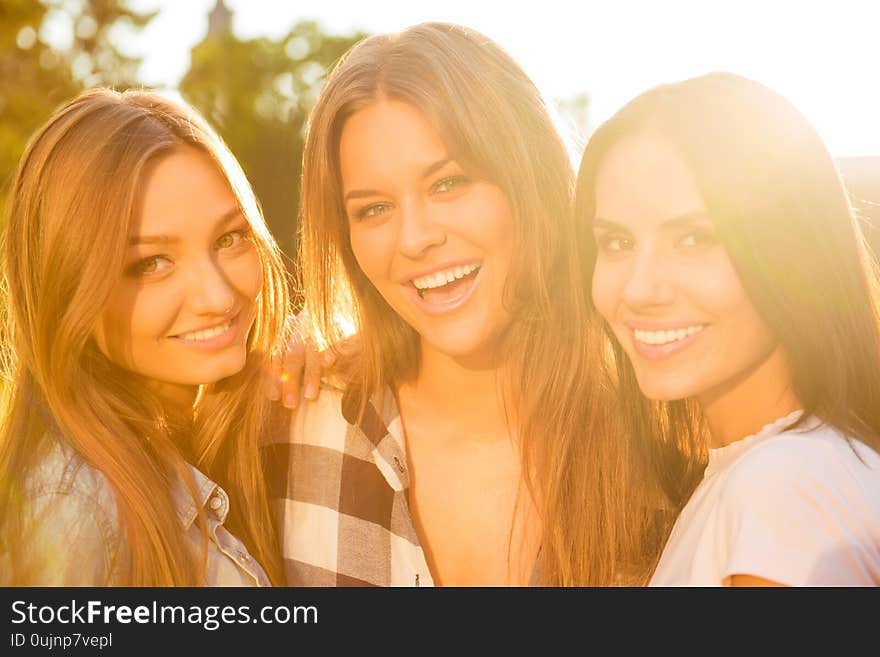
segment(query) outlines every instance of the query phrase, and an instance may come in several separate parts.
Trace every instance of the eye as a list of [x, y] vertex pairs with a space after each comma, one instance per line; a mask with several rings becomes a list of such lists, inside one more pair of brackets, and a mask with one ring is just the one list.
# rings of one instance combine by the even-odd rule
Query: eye
[[689, 249], [710, 246], [717, 243], [717, 238], [711, 230], [692, 230], [681, 237], [677, 242], [677, 246]]
[[432, 185], [431, 191], [435, 193], [447, 193], [466, 185], [469, 181], [468, 177], [461, 175], [454, 175], [442, 179]]
[[173, 268], [173, 263], [168, 257], [161, 255], [157, 255], [139, 260], [129, 267], [129, 274], [138, 277], [148, 277], [160, 275], [167, 273]]
[[218, 249], [228, 249], [242, 246], [248, 241], [251, 236], [251, 229], [239, 229], [228, 232], [218, 238], [215, 244]]
[[390, 210], [392, 206], [387, 203], [376, 203], [360, 209], [355, 213], [355, 217], [359, 220], [362, 220], [376, 217], [381, 215]]
[[612, 254], [630, 250], [634, 247], [634, 241], [629, 237], [614, 233], [607, 233], [596, 238], [600, 249], [605, 253]]

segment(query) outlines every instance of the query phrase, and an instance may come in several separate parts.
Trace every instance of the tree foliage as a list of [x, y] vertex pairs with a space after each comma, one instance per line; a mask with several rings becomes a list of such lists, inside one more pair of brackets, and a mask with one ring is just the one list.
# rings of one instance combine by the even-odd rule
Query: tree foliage
[[149, 22], [155, 14], [133, 11], [123, 0], [0, 0], [0, 160], [0, 207], [7, 186], [30, 136], [60, 104], [85, 88], [101, 84], [123, 88], [137, 84], [137, 70], [141, 59], [122, 52], [118, 45], [128, 35], [135, 33]]
[[179, 86], [184, 98], [198, 108], [217, 129], [241, 164], [260, 201], [268, 223], [285, 253], [291, 258], [295, 251], [300, 179], [304, 131], [308, 115], [315, 102], [326, 73], [348, 48], [365, 35], [335, 36], [325, 35], [315, 22], [302, 22], [295, 25], [286, 36], [276, 41], [263, 38], [241, 41], [228, 31], [210, 34], [193, 49], [190, 69]]

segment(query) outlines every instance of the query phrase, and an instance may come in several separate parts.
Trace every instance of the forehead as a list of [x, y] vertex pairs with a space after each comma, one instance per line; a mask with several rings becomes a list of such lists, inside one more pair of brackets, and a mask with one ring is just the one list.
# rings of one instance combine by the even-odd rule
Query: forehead
[[632, 225], [650, 224], [686, 214], [707, 211], [699, 189], [686, 163], [666, 139], [647, 133], [628, 136], [621, 139], [610, 148], [600, 162], [596, 177], [595, 190], [596, 218], [611, 222]]
[[340, 166], [344, 187], [357, 186], [360, 180], [369, 177], [394, 177], [404, 173], [421, 171], [426, 166], [447, 157], [447, 148], [439, 134], [424, 114], [411, 104], [400, 101], [383, 99], [355, 113], [347, 119], [340, 137]]
[[141, 187], [139, 207], [133, 222], [133, 232], [140, 234], [185, 234], [206, 224], [213, 225], [217, 218], [236, 206], [236, 199], [226, 178], [208, 155], [191, 146], [182, 146], [172, 150], [150, 164], [145, 171]]

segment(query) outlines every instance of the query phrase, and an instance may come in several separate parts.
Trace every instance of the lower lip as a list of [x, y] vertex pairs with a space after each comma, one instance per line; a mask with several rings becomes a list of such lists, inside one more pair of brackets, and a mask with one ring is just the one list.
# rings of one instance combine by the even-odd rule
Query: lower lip
[[172, 336], [170, 339], [177, 341], [186, 347], [202, 351], [214, 351], [223, 349], [228, 347], [234, 343], [238, 335], [237, 326], [239, 316], [237, 314], [230, 322], [230, 326], [224, 332], [205, 340], [194, 340], [182, 338], [178, 336]]
[[414, 304], [424, 313], [431, 316], [442, 316], [447, 315], [459, 309], [471, 298], [478, 286], [482, 275], [483, 268], [481, 267], [471, 281], [467, 290], [458, 298], [449, 302], [441, 304], [435, 304], [427, 302], [420, 296], [416, 288], [411, 284], [406, 284], [407, 292], [410, 296]]
[[650, 345], [637, 340], [631, 330], [633, 344], [636, 352], [643, 358], [650, 360], [660, 360], [672, 357], [690, 346], [709, 328], [705, 325], [702, 330], [683, 339], [660, 345]]

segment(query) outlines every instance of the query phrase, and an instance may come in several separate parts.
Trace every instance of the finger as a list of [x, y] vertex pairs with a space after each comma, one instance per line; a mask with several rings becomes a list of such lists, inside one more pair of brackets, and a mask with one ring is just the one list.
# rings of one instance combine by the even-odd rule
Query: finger
[[340, 354], [343, 354], [347, 357], [355, 357], [361, 350], [360, 334], [353, 334], [344, 340], [338, 345], [337, 349]]
[[283, 363], [283, 370], [280, 376], [281, 393], [284, 406], [295, 409], [300, 399], [300, 385], [306, 365], [306, 358], [307, 346], [301, 341], [297, 341], [289, 345], [288, 351], [284, 354]]
[[321, 355], [314, 347], [310, 346], [306, 348], [305, 370], [303, 380], [305, 388], [304, 398], [311, 401], [317, 399], [320, 386], [320, 380], [324, 370]]
[[332, 367], [336, 362], [338, 358], [337, 352], [331, 347], [324, 350], [319, 354], [322, 367], [326, 370]]
[[280, 358], [276, 357], [271, 360], [269, 368], [269, 373], [270, 381], [268, 391], [268, 398], [272, 401], [279, 401], [281, 394], [280, 378], [282, 373], [282, 366]]

